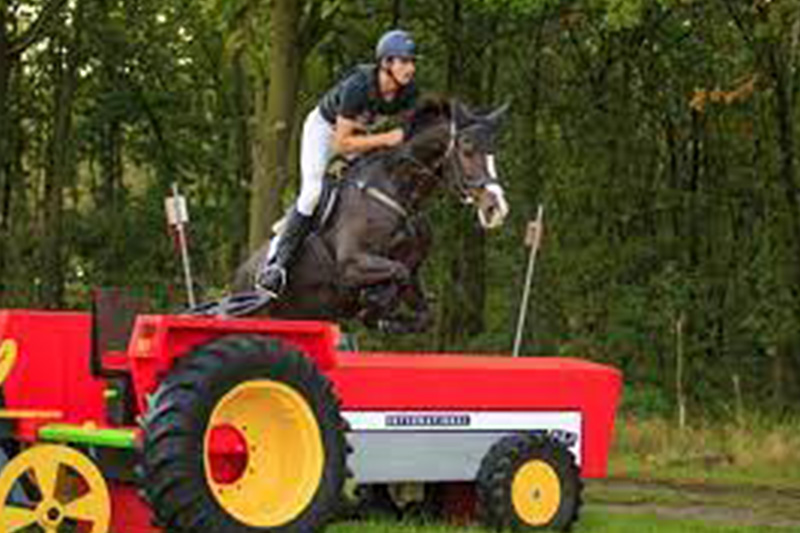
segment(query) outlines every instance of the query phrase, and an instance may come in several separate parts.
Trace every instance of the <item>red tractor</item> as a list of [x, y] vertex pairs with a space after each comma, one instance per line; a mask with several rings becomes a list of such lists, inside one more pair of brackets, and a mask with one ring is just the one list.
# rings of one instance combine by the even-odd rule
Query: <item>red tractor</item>
[[115, 351], [99, 343], [97, 313], [19, 311], [0, 311], [0, 533], [43, 531], [138, 533], [162, 531], [245, 533], [321, 530], [340, 510], [345, 478], [352, 476], [362, 495], [381, 495], [399, 510], [423, 507], [451, 514], [476, 512], [487, 526], [520, 530], [568, 529], [576, 519], [581, 500], [582, 478], [604, 477], [621, 380], [614, 368], [575, 359], [338, 352], [339, 328], [329, 323], [259, 319], [224, 319], [161, 315], [138, 315], [126, 345]]

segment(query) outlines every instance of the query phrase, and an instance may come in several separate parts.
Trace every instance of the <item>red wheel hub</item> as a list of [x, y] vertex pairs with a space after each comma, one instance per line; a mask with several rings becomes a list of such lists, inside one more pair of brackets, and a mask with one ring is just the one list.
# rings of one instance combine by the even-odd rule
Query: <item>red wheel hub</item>
[[223, 424], [212, 428], [209, 437], [208, 459], [212, 478], [217, 484], [231, 484], [241, 478], [247, 468], [248, 458], [247, 440], [240, 430], [229, 424]]

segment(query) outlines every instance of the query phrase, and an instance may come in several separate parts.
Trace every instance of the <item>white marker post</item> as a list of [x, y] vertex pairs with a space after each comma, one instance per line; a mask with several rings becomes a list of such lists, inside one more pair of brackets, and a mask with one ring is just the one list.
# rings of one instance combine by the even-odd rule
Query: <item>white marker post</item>
[[189, 220], [187, 204], [185, 197], [179, 194], [177, 183], [173, 183], [172, 188], [172, 196], [165, 199], [165, 207], [168, 224], [175, 229], [177, 235], [183, 268], [189, 305], [191, 309], [196, 306], [193, 284], [185, 227]]
[[530, 252], [523, 295], [520, 310], [515, 340], [512, 355], [514, 357], [518, 357], [521, 345], [524, 330], [530, 292], [536, 257], [540, 247], [543, 231], [543, 218], [544, 208], [540, 203], [535, 221], [529, 221], [526, 231], [525, 240], [525, 245], [531, 248]]

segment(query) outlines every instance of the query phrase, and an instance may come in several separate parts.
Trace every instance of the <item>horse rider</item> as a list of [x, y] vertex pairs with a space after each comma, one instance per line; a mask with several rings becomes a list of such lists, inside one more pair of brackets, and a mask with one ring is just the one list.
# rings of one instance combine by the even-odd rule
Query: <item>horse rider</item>
[[404, 130], [399, 127], [383, 133], [367, 133], [380, 120], [392, 117], [409, 119], [416, 102], [415, 71], [416, 45], [408, 32], [397, 29], [385, 33], [377, 43], [375, 54], [376, 63], [358, 65], [323, 96], [316, 107], [306, 117], [303, 128], [301, 146], [301, 189], [295, 205], [289, 213], [285, 227], [277, 238], [277, 246], [273, 245], [266, 266], [256, 275], [256, 286], [278, 296], [287, 283], [287, 273], [312, 225], [312, 218], [321, 194], [325, 172], [330, 159], [337, 153], [348, 156], [377, 149], [397, 146], [404, 141]]

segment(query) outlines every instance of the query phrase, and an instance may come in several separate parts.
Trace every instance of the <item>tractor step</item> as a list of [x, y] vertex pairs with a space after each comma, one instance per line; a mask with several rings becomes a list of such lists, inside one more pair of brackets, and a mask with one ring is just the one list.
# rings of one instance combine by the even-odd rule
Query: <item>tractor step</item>
[[59, 424], [48, 424], [39, 429], [39, 438], [45, 441], [78, 444], [127, 449], [135, 449], [139, 432], [135, 429], [118, 429], [98, 428], [92, 425]]
[[38, 410], [16, 409], [0, 409], [0, 420], [25, 419], [59, 419], [64, 417], [63, 412], [51, 410]]

